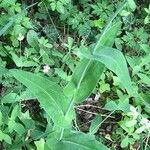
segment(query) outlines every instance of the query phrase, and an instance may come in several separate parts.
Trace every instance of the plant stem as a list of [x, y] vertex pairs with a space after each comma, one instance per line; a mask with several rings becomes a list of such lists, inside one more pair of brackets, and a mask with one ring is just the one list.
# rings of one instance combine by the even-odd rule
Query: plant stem
[[61, 128], [61, 132], [60, 136], [59, 141], [63, 138], [64, 130], [64, 128]]
[[[67, 109], [67, 110], [64, 115], [65, 116], [67, 116], [71, 109], [73, 105], [74, 101], [74, 95], [70, 103], [68, 108]], [[61, 140], [63, 138], [64, 128], [61, 128], [61, 132], [59, 140]]]
[[147, 150], [147, 148], [150, 136], [150, 133], [148, 133], [148, 134], [145, 146], [144, 150]]

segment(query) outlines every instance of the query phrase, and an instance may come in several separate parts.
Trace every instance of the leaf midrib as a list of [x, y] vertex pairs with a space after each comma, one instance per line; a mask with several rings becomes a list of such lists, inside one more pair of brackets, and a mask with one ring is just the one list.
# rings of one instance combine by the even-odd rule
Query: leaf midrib
[[95, 149], [87, 147], [86, 145], [82, 145], [76, 142], [67, 140], [63, 140], [62, 142], [68, 144], [68, 143], [71, 144], [78, 146], [80, 146], [82, 148], [86, 148], [88, 150], [95, 150]]
[[[122, 75], [124, 75], [122, 71], [122, 69], [116, 60], [111, 57], [111, 56], [105, 54], [101, 54], [100, 53], [96, 54], [82, 54], [83, 56], [84, 57], [90, 60], [95, 60], [100, 62], [104, 64], [105, 65], [105, 63], [103, 63], [102, 59], [101, 61], [101, 57], [106, 59], [110, 59], [112, 63], [113, 61], [116, 67], [114, 70], [116, 71], [113, 71], [117, 74], [118, 73], [120, 78], [121, 78], [122, 81], [123, 77]], [[130, 79], [130, 78], [128, 74], [126, 74], [126, 76], [128, 79], [129, 81]], [[128, 91], [128, 88], [125, 84], [125, 87]], [[107, 67], [109, 68], [108, 65]]]
[[[102, 39], [105, 35], [106, 32], [109, 28], [112, 22], [118, 14], [123, 8], [126, 4], [126, 2], [122, 5], [123, 6], [119, 8], [110, 20], [109, 22], [102, 33], [99, 40], [98, 41], [93, 51], [93, 53], [96, 51]], [[89, 65], [91, 64], [92, 60], [89, 60], [86, 66], [85, 65], [85, 69], [84, 69], [80, 79], [77, 85], [77, 91], [79, 89], [82, 81], [87, 70]]]
[[[119, 72], [121, 72], [122, 73], [122, 68], [120, 68], [120, 66], [118, 65], [118, 62], [114, 59], [108, 55], [104, 55], [104, 54], [98, 54], [96, 55], [94, 54], [94, 55], [92, 55], [93, 58], [94, 59], [94, 57], [98, 57], [96, 58], [97, 61], [99, 59], [99, 57], [105, 57], [106, 59], [110, 59], [112, 62], [114, 62], [114, 64], [116, 64], [116, 66], [119, 68]], [[101, 60], [101, 59], [100, 59]], [[102, 61], [101, 61], [102, 62]], [[118, 72], [118, 71], [117, 72]]]

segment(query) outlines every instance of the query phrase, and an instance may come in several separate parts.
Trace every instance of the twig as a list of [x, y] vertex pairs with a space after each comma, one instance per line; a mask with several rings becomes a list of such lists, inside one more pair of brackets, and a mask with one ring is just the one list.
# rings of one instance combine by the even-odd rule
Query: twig
[[84, 105], [82, 105], [74, 106], [78, 108], [79, 107], [91, 107], [99, 109], [106, 110], [106, 109], [101, 107], [88, 104]]
[[76, 108], [76, 109], [81, 111], [87, 113], [95, 115], [98, 115], [98, 113], [91, 112], [80, 108]]
[[[98, 115], [98, 113], [93, 112], [85, 110], [80, 108], [76, 108], [76, 109], [81, 111], [87, 113], [95, 115]], [[112, 118], [114, 119], [115, 117], [103, 114], [100, 115], [103, 116], [104, 116], [108, 118]], [[110, 117], [108, 117], [108, 116], [109, 116]]]

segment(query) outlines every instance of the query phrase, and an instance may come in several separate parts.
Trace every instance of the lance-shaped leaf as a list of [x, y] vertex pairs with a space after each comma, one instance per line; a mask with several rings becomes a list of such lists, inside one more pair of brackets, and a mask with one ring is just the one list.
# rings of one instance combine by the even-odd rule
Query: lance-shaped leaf
[[[0, 36], [1, 36], [12, 26], [15, 21], [15, 19], [13, 19], [9, 20], [9, 21], [6, 25], [1, 28], [0, 29]], [[16, 15], [15, 14], [15, 16], [16, 16]]]
[[3, 133], [0, 129], [0, 141], [4, 140], [6, 143], [11, 144], [12, 144], [12, 142], [11, 137], [7, 134]]
[[[68, 85], [65, 87], [64, 91], [67, 96], [73, 100], [71, 101], [80, 102], [86, 99], [92, 92], [100, 78], [101, 74], [102, 74], [104, 69], [104, 65], [102, 63], [94, 61], [95, 60], [82, 59], [77, 66], [73, 73], [72, 78]], [[112, 24], [113, 21], [117, 15], [117, 14], [121, 12], [121, 11], [127, 3], [125, 1], [119, 8], [108, 22], [108, 23], [102, 33], [97, 43], [92, 51], [93, 52], [95, 52], [100, 51], [102, 46], [106, 46], [110, 47], [113, 45], [114, 41], [115, 38], [120, 28], [121, 24], [122, 23], [118, 22], [114, 24]]]
[[59, 149], [64, 150], [109, 150], [109, 148], [108, 148], [100, 142], [96, 140], [94, 135], [81, 133], [82, 132], [79, 132], [75, 133], [71, 133], [63, 136], [65, 137], [60, 141], [59, 141], [54, 144], [53, 140], [49, 140], [48, 139], [47, 144], [50, 150], [52, 149], [53, 150], [61, 150]]
[[89, 131], [91, 134], [95, 134], [98, 130], [102, 123], [102, 117], [100, 115], [96, 115], [92, 121], [90, 126]]
[[[103, 73], [104, 67], [103, 63], [93, 60], [85, 59], [83, 58], [79, 63], [74, 71], [73, 75], [71, 80], [64, 90], [66, 95], [71, 98], [73, 95], [74, 94], [75, 103], [76, 102], [80, 102], [86, 99], [91, 93], [95, 87], [100, 78], [101, 74]], [[96, 45], [93, 51], [93, 52], [97, 52], [101, 51], [101, 46], [112, 46], [115, 38], [117, 34], [121, 24], [119, 22], [115, 24], [111, 26], [111, 25], [104, 31]]]
[[[70, 111], [68, 112], [67, 110], [69, 103], [70, 103], [68, 99], [63, 93], [60, 87], [55, 83], [43, 77], [29, 72], [16, 70], [14, 69], [15, 70], [10, 70], [10, 74], [15, 77], [15, 78], [26, 86], [36, 97], [40, 103], [41, 106], [53, 120], [56, 124], [57, 125], [61, 127], [65, 127], [71, 124], [72, 116], [73, 113]], [[68, 113], [66, 114], [67, 111]], [[72, 108], [71, 110], [73, 110]]]
[[133, 88], [131, 82], [131, 81], [128, 70], [127, 65], [125, 58], [122, 53], [122, 52], [116, 49], [108, 47], [101, 48], [101, 51], [98, 52], [98, 51], [91, 54], [84, 51], [81, 51], [81, 55], [86, 58], [90, 60], [94, 60], [98, 61], [102, 63], [109, 69], [115, 73], [120, 79], [121, 82], [124, 87], [128, 92], [129, 93], [133, 93]]

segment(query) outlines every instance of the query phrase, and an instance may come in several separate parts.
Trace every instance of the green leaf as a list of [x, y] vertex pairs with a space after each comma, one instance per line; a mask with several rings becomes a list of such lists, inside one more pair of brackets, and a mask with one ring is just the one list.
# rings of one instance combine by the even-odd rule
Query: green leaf
[[104, 21], [101, 19], [97, 19], [99, 20], [94, 20], [94, 24], [96, 28], [97, 27], [102, 28], [104, 25]]
[[37, 150], [44, 150], [44, 147], [45, 143], [44, 139], [40, 139], [39, 141], [34, 142], [36, 146]]
[[120, 110], [126, 113], [130, 111], [130, 107], [129, 100], [128, 98], [124, 99], [119, 99], [118, 105], [115, 101], [111, 101], [113, 100], [107, 102], [104, 108], [110, 111], [115, 111]]
[[128, 0], [129, 7], [134, 11], [136, 9], [136, 5], [134, 1], [135, 0]]
[[0, 141], [4, 140], [6, 143], [11, 144], [12, 142], [10, 136], [4, 133], [0, 130]]
[[32, 61], [25, 60], [27, 59], [24, 57], [18, 57], [15, 53], [11, 53], [13, 61], [14, 61], [17, 67], [27, 67], [38, 66], [38, 64]]
[[130, 107], [129, 100], [128, 98], [124, 99], [119, 99], [118, 108], [118, 110], [120, 110], [126, 113], [128, 113], [130, 111]]
[[131, 12], [129, 12], [125, 10], [124, 9], [121, 13], [121, 16], [125, 16], [125, 17], [131, 14], [129, 13]]
[[[50, 147], [50, 149], [55, 150], [61, 150], [59, 149], [64, 150], [110, 150], [100, 142], [97, 141], [93, 135], [81, 133], [80, 132], [78, 133], [72, 133], [65, 136], [64, 137], [61, 141], [57, 142], [55, 146], [54, 144], [54, 148], [52, 147]], [[51, 145], [51, 143], [46, 143], [49, 145]]]
[[144, 24], [146, 24], [150, 23], [150, 17], [149, 16], [145, 16], [147, 17], [144, 19]]
[[91, 125], [89, 131], [90, 133], [95, 134], [98, 130], [101, 125], [102, 121], [102, 117], [99, 115], [95, 116], [96, 117], [92, 120]]
[[56, 8], [56, 4], [57, 3], [53, 2], [51, 4], [50, 2], [51, 9], [54, 11]]
[[[71, 98], [73, 95], [74, 93], [74, 98], [76, 102], [80, 102], [86, 99], [91, 93], [95, 87], [100, 78], [100, 77], [104, 70], [104, 65], [101, 63], [94, 60], [82, 59], [78, 64], [72, 76], [72, 78], [71, 80], [64, 90], [66, 95]], [[111, 26], [110, 24], [109, 27], [105, 29], [95, 47], [93, 51], [94, 52], [96, 52], [101, 51], [100, 47], [103, 46], [112, 46], [115, 38], [120, 27], [120, 22]]]
[[[64, 90], [65, 94], [74, 101], [79, 102], [84, 101], [92, 92], [100, 78], [101, 74], [102, 74], [104, 69], [104, 65], [102, 63], [86, 59], [82, 59], [79, 63], [74, 71], [73, 75], [71, 80]], [[118, 22], [113, 25], [112, 26], [112, 22], [121, 10], [126, 6], [126, 2], [125, 1], [119, 8], [108, 22], [105, 28], [101, 34], [99, 39], [97, 43], [92, 51], [94, 52], [98, 52], [100, 51], [102, 46], [112, 46], [114, 42], [114, 40], [120, 28], [121, 24], [122, 23]]]
[[70, 81], [70, 76], [68, 76], [66, 72], [65, 72], [60, 68], [55, 68], [55, 73], [59, 75], [58, 76], [65, 80], [66, 81]]
[[121, 142], [121, 147], [123, 148], [127, 147], [129, 143], [129, 139], [127, 135]]
[[8, 121], [8, 127], [10, 132], [12, 132], [14, 129], [21, 137], [21, 134], [23, 134], [25, 130], [23, 125], [19, 123], [16, 122], [16, 118], [21, 117], [22, 113], [21, 112], [21, 108], [19, 104], [15, 105], [11, 113], [11, 116]]
[[101, 93], [102, 93], [106, 91], [110, 91], [110, 86], [107, 82], [106, 84], [103, 80], [99, 82], [100, 88], [101, 89], [99, 89]]
[[146, 14], [150, 14], [150, 3], [148, 8], [144, 8], [144, 10], [148, 13]]
[[65, 10], [64, 6], [63, 5], [59, 0], [56, 5], [56, 7], [57, 11], [63, 14], [64, 14]]
[[3, 96], [1, 101], [3, 102], [1, 103], [13, 103], [22, 101], [27, 100], [36, 99], [36, 98], [27, 88], [27, 90], [22, 92], [20, 96], [16, 93], [10, 92], [12, 93], [9, 93], [4, 96]]
[[13, 92], [9, 93], [2, 98], [2, 103], [13, 103], [19, 101], [20, 101], [20, 97], [15, 93], [11, 93]]
[[27, 100], [36, 99], [36, 95], [35, 97], [34, 94], [31, 93], [29, 89], [27, 89], [21, 93], [20, 98], [21, 102], [23, 100]]
[[142, 126], [138, 128], [135, 132], [135, 133], [140, 134], [145, 130], [145, 126]]
[[23, 125], [19, 123], [16, 123], [15, 121], [14, 131], [16, 131], [17, 132], [19, 137], [21, 137], [26, 131]]
[[102, 63], [108, 68], [112, 71], [119, 77], [121, 82], [124, 87], [129, 92], [127, 93], [131, 93], [133, 92], [133, 88], [131, 82], [131, 81], [128, 70], [126, 61], [123, 55], [119, 50], [113, 48], [107, 47], [105, 47], [100, 50], [102, 51], [91, 53], [93, 54], [88, 54], [87, 52], [81, 51], [81, 55], [86, 58], [92, 60], [96, 60]]
[[42, 55], [43, 61], [44, 64], [55, 65], [55, 62], [52, 57], [49, 57], [49, 55], [45, 53], [45, 54]]
[[10, 119], [7, 124], [8, 124], [8, 129], [11, 134], [14, 130], [16, 123], [15, 121]]
[[141, 44], [140, 46], [145, 53], [149, 54], [150, 50], [150, 48], [148, 44]]
[[11, 19], [5, 26], [0, 29], [0, 36], [1, 36], [12, 26], [15, 21], [14, 19]]
[[1, 111], [0, 112], [0, 127], [3, 123], [3, 115]]
[[1, 76], [7, 73], [9, 71], [7, 69], [1, 66], [0, 67], [0, 76]]
[[140, 73], [136, 74], [138, 75], [138, 77], [142, 80], [140, 81], [148, 85], [149, 87], [150, 85], [150, 79], [147, 75]]
[[114, 111], [118, 110], [118, 105], [114, 102], [116, 101], [112, 101], [112, 100], [108, 102], [107, 102], [104, 108], [110, 111]]
[[[72, 116], [72, 114], [73, 112], [67, 111], [70, 101], [68, 99], [63, 93], [60, 87], [55, 83], [41, 76], [37, 75], [33, 73], [28, 73], [30, 72], [16, 70], [14, 69], [15, 70], [10, 70], [10, 74], [12, 75], [18, 80], [26, 86], [37, 98], [41, 105], [41, 106], [53, 120], [56, 124], [56, 125], [61, 127], [65, 126], [65, 127], [71, 124]], [[71, 110], [73, 111], [73, 109]], [[67, 112], [67, 115], [66, 113]]]
[[74, 95], [75, 102], [81, 102], [85, 100], [92, 92], [100, 78], [100, 76], [103, 72], [104, 68], [104, 65], [98, 62], [90, 61], [87, 59], [82, 59], [78, 64], [78, 65], [74, 71], [73, 75], [72, 76], [71, 80], [67, 86], [65, 87], [64, 91], [66, 95], [70, 98]]
[[38, 37], [37, 33], [33, 30], [29, 30], [27, 34], [27, 41], [30, 46], [33, 47], [37, 48], [38, 46]]
[[125, 125], [127, 126], [125, 127], [131, 128], [129, 127], [133, 127], [137, 124], [137, 120], [134, 119], [126, 121]]

